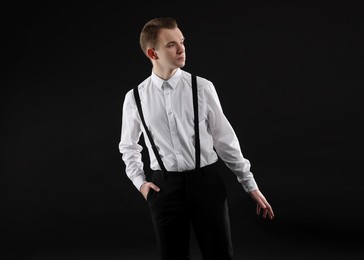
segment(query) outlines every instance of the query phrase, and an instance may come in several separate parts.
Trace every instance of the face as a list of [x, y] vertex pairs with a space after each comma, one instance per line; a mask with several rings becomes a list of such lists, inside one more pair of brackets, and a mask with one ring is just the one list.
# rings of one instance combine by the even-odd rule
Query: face
[[159, 65], [166, 69], [172, 69], [180, 68], [184, 66], [186, 57], [185, 53], [184, 38], [182, 33], [178, 27], [174, 29], [162, 29], [159, 34], [158, 39], [158, 44], [154, 51]]

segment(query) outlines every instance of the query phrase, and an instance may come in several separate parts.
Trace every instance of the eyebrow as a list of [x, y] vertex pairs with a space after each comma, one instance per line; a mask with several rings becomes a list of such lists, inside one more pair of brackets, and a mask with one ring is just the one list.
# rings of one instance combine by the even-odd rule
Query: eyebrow
[[[169, 41], [171, 42], [167, 42], [166, 45], [173, 43], [176, 43], [176, 41]], [[184, 42], [185, 38], [183, 37], [180, 41], [180, 42]]]

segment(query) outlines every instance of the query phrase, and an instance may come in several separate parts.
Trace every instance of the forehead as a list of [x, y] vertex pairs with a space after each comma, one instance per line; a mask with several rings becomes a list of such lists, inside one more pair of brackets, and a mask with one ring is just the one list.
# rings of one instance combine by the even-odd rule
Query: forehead
[[163, 43], [174, 42], [179, 42], [183, 40], [184, 38], [183, 34], [182, 33], [179, 28], [170, 29], [166, 29], [164, 28], [159, 31], [158, 38], [159, 42], [163, 44]]

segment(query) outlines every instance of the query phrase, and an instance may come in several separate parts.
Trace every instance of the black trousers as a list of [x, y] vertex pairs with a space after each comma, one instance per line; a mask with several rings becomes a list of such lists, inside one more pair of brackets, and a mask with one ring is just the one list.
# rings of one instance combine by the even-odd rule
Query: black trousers
[[228, 211], [226, 187], [219, 174], [218, 167], [218, 162], [200, 169], [183, 172], [167, 172], [166, 178], [161, 170], [153, 172], [152, 181], [162, 189], [158, 192], [151, 189], [147, 196], [147, 200], [150, 210], [156, 234], [158, 244], [161, 249], [161, 260], [184, 260], [191, 259], [189, 251], [191, 225], [195, 233], [204, 260], [231, 260], [233, 254]]

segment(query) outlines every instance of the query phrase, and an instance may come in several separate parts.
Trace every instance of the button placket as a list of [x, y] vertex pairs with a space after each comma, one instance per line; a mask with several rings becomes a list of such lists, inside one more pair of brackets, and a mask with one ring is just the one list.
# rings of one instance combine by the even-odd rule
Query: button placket
[[179, 168], [180, 165], [182, 160], [181, 156], [182, 156], [181, 150], [181, 146], [180, 142], [178, 138], [176, 123], [173, 112], [171, 93], [172, 90], [168, 83], [164, 82], [164, 95], [167, 115], [169, 127], [173, 148], [174, 149], [177, 161], [177, 167]]

